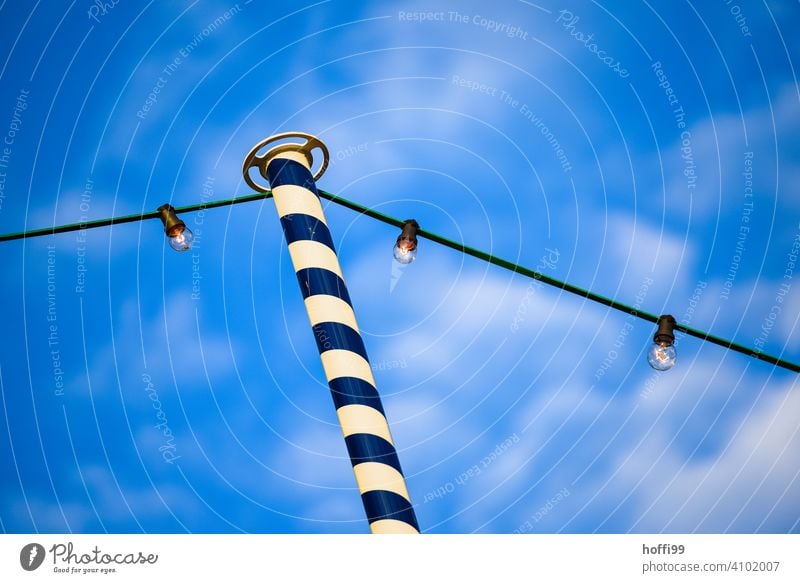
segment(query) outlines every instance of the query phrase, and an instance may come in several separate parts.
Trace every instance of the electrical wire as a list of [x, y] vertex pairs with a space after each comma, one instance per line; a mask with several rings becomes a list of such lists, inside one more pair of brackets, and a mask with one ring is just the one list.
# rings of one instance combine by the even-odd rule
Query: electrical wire
[[[159, 218], [161, 214], [157, 211], [127, 215], [117, 217], [50, 227], [0, 235], [0, 242], [10, 241], [82, 230], [109, 226], [151, 219]], [[207, 202], [175, 208], [177, 214], [200, 211], [207, 209], [266, 199], [272, 196], [271, 192], [266, 192], [228, 199]]]
[[[652, 323], [657, 323], [659, 316], [636, 308], [569, 283], [472, 247], [465, 245], [424, 229], [419, 229], [417, 236], [423, 238], [502, 268], [633, 316]], [[0, 242], [16, 240], [108, 226], [157, 218], [161, 215], [157, 211], [149, 212], [32, 230], [0, 235]], [[800, 365], [685, 325], [677, 323], [674, 329], [699, 339], [794, 372], [800, 372]], [[403, 221], [323, 190], [318, 190], [320, 197], [369, 217], [399, 228], [403, 226]], [[193, 212], [270, 198], [273, 194], [269, 191], [239, 197], [174, 208], [177, 214]]]

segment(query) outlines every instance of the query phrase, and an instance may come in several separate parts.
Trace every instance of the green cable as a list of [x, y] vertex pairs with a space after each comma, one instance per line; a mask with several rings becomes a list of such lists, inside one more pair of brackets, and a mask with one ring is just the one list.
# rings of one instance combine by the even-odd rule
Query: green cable
[[[625, 304], [525, 267], [427, 231], [420, 229], [417, 235], [427, 239], [508, 270], [542, 282], [546, 284], [593, 301], [650, 322], [657, 323], [659, 316], [635, 308]], [[696, 338], [733, 350], [754, 358], [785, 368], [794, 372], [800, 372], [800, 365], [755, 350], [700, 330], [677, 323], [674, 328]], [[365, 207], [327, 192], [319, 190], [320, 196], [341, 205], [396, 227], [402, 227], [403, 221]]]
[[[429, 240], [510, 271], [582, 297], [652, 323], [657, 323], [659, 316], [646, 312], [547, 275], [446, 238], [432, 232], [420, 229], [417, 235]], [[0, 242], [15, 240], [107, 226], [156, 218], [161, 215], [156, 211], [146, 213], [136, 214], [15, 233], [0, 235]], [[795, 372], [800, 372], [800, 365], [756, 350], [694, 328], [677, 323], [674, 328], [688, 335]], [[369, 217], [399, 228], [405, 222], [322, 190], [318, 190], [320, 197]], [[268, 191], [240, 197], [185, 206], [176, 208], [176, 213], [185, 213], [271, 198], [272, 193]]]
[[[158, 218], [161, 214], [157, 211], [127, 215], [123, 216], [45, 228], [0, 235], [0, 242], [43, 236], [94, 228]], [[236, 198], [207, 202], [175, 208], [176, 213], [195, 212], [208, 209], [265, 199], [272, 196], [271, 192], [253, 194]]]

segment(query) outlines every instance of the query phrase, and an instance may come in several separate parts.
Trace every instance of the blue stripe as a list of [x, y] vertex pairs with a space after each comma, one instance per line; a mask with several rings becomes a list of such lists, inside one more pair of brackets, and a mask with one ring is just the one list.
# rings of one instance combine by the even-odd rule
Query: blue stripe
[[372, 385], [361, 379], [353, 377], [340, 377], [329, 382], [329, 385], [336, 409], [349, 405], [363, 405], [371, 407], [377, 410], [385, 416], [378, 392]]
[[384, 519], [390, 519], [399, 520], [413, 526], [418, 530], [418, 527], [413, 508], [408, 500], [396, 493], [383, 490], [376, 490], [363, 493], [362, 500], [370, 523]]
[[309, 240], [318, 242], [325, 245], [335, 252], [335, 248], [330, 231], [325, 223], [312, 216], [303, 214], [289, 214], [280, 218], [287, 244], [299, 241]]
[[376, 435], [365, 433], [358, 433], [350, 435], [345, 438], [347, 448], [354, 466], [366, 462], [376, 462], [385, 464], [395, 468], [402, 476], [402, 471], [396, 451], [393, 445], [381, 437]]
[[334, 350], [339, 349], [351, 351], [357, 354], [368, 361], [367, 355], [362, 338], [359, 334], [348, 325], [337, 322], [321, 322], [312, 327], [317, 344], [320, 353], [330, 350]]
[[297, 277], [301, 290], [304, 299], [316, 295], [330, 295], [341, 299], [352, 307], [349, 295], [344, 282], [338, 275], [324, 268], [308, 268], [297, 271]]
[[272, 188], [285, 185], [296, 185], [308, 189], [318, 196], [313, 176], [309, 170], [300, 163], [293, 160], [282, 158], [275, 158], [267, 165], [267, 178]]

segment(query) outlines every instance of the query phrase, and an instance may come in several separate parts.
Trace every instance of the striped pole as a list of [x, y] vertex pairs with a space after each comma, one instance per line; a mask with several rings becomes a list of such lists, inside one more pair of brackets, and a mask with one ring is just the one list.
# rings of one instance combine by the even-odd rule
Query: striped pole
[[[256, 166], [271, 188], [312, 328], [372, 533], [418, 533], [419, 529], [364, 345], [319, 198], [315, 182], [327, 168], [328, 150], [320, 140], [307, 134], [292, 132], [270, 137], [254, 147], [245, 159], [243, 171], [246, 182], [255, 189], [263, 192], [267, 189], [251, 180], [250, 169]], [[305, 139], [303, 144], [292, 143], [275, 146], [262, 156], [256, 154], [270, 143], [292, 137]], [[314, 176], [311, 171], [313, 161], [311, 150], [322, 149], [324, 161]]]

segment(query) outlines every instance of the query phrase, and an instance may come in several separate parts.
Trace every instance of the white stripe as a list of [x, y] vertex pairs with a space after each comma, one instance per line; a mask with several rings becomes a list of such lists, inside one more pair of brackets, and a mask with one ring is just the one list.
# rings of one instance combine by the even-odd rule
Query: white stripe
[[310, 171], [310, 164], [307, 156], [305, 153], [295, 150], [288, 150], [274, 155], [269, 161], [276, 159], [288, 159], [299, 163], [303, 166]]
[[419, 532], [411, 525], [402, 521], [393, 519], [383, 519], [371, 523], [370, 527], [373, 534], [419, 534]]
[[324, 244], [316, 241], [306, 240], [299, 240], [290, 244], [288, 247], [295, 271], [308, 268], [322, 268], [334, 273], [343, 279], [339, 263], [335, 253], [331, 248]]
[[376, 386], [374, 378], [372, 374], [369, 362], [365, 360], [362, 356], [349, 350], [341, 349], [331, 349], [321, 353], [322, 364], [328, 381], [342, 377], [353, 377], [361, 379], [371, 384], [373, 387]]
[[344, 324], [350, 327], [358, 333], [358, 328], [353, 310], [349, 304], [340, 298], [334, 296], [322, 294], [316, 294], [305, 299], [305, 303], [311, 325], [314, 326], [323, 322], [335, 322]]
[[327, 225], [319, 199], [313, 192], [300, 186], [289, 184], [274, 187], [272, 191], [279, 217], [283, 218], [287, 215], [296, 214], [305, 214], [316, 218], [325, 225]]
[[393, 445], [387, 421], [383, 415], [377, 409], [364, 405], [347, 405], [337, 409], [337, 413], [344, 436], [346, 437], [353, 434], [364, 433], [375, 435], [381, 437]]
[[360, 491], [362, 493], [375, 490], [381, 490], [390, 491], [397, 494], [410, 501], [410, 499], [403, 476], [397, 470], [391, 466], [380, 462], [364, 462], [354, 466], [353, 468]]

